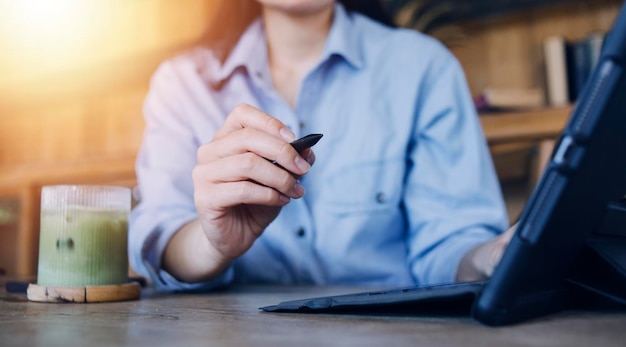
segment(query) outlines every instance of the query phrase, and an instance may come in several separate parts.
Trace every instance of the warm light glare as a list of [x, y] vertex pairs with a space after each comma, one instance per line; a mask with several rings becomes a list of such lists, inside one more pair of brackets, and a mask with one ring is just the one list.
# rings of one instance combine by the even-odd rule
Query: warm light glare
[[95, 2], [87, 0], [5, 0], [4, 16], [5, 30], [10, 31], [10, 37], [17, 41], [30, 40], [37, 40], [40, 44], [44, 40], [49, 40], [54, 42], [74, 40], [84, 35], [90, 10], [89, 5]]
[[[33, 30], [51, 30], [55, 31], [59, 29], [66, 29], [68, 24], [72, 16], [77, 14], [81, 1], [77, 0], [19, 0], [17, 1], [11, 1], [9, 6], [8, 11], [16, 23]], [[83, 5], [88, 2], [82, 1]]]
[[[12, 74], [28, 74], [28, 66], [34, 71], [44, 72], [57, 70], [60, 66], [76, 61], [89, 40], [93, 26], [89, 21], [94, 19], [93, 5], [96, 1], [88, 0], [0, 0], [0, 47], [5, 55], [0, 70], [4, 73], [6, 78], [10, 78]], [[23, 68], [16, 69], [17, 65]]]
[[66, 83], [68, 79], [79, 79], [89, 74], [99, 73], [148, 56], [154, 52], [159, 53], [196, 40], [204, 30], [209, 11], [218, 0], [5, 0], [0, 0], [0, 94], [30, 92], [33, 88], [52, 87]]

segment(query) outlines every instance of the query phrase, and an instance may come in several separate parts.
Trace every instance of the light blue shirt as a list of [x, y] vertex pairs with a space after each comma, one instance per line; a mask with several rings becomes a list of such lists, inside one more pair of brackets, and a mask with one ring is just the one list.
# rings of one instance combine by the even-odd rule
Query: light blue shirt
[[[459, 63], [439, 42], [415, 31], [385, 27], [359, 14], [346, 12], [339, 3], [335, 8], [333, 23], [320, 61], [304, 78], [294, 108], [290, 107], [272, 86], [262, 19], [255, 21], [243, 35], [225, 63], [221, 64], [208, 49], [198, 48], [163, 63], [153, 77], [144, 108], [146, 124], [144, 140], [136, 165], [142, 202], [132, 213], [129, 244], [132, 266], [162, 290], [205, 290], [230, 283], [419, 285], [452, 282], [462, 256], [472, 248], [502, 232], [508, 226], [505, 209], [489, 152]], [[314, 148], [317, 160], [310, 172], [300, 180], [307, 195], [286, 205], [248, 252], [234, 261], [223, 274], [209, 282], [192, 284], [178, 281], [161, 268], [161, 258], [167, 243], [177, 230], [197, 217], [193, 196], [192, 170], [196, 164], [196, 152], [200, 145], [209, 141], [232, 109], [240, 103], [250, 104], [281, 120], [299, 136], [320, 132], [325, 135]]]

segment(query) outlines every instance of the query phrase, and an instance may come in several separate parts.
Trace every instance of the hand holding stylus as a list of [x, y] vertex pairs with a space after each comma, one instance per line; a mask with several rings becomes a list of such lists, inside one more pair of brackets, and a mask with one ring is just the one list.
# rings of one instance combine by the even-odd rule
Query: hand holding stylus
[[[164, 254], [164, 267], [177, 274], [179, 278], [190, 282], [209, 278], [220, 272], [234, 259], [245, 253], [290, 200], [301, 198], [304, 194], [304, 188], [298, 183], [297, 178], [307, 173], [314, 161], [313, 152], [308, 148], [317, 142], [322, 135], [312, 135], [294, 142], [295, 136], [289, 128], [275, 118], [249, 105], [239, 105], [231, 112], [211, 142], [201, 146], [197, 154], [198, 162], [193, 171], [194, 199], [199, 219], [177, 232]], [[188, 257], [179, 253], [188, 250], [190, 244], [205, 262], [187, 263], [180, 265]], [[177, 269], [170, 269], [168, 264], [175, 264]]]

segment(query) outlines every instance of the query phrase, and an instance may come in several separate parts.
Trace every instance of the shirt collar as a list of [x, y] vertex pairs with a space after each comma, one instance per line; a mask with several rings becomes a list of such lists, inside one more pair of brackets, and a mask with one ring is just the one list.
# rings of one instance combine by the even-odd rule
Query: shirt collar
[[[207, 71], [207, 76], [212, 83], [219, 84], [223, 82], [231, 76], [235, 70], [241, 67], [245, 68], [249, 74], [261, 74], [268, 69], [268, 58], [266, 40], [262, 19], [258, 18], [250, 25], [242, 35], [224, 63], [213, 64]], [[358, 33], [351, 17], [340, 3], [336, 3], [333, 19], [322, 56], [321, 61], [325, 61], [334, 55], [342, 57], [354, 67], [359, 68], [363, 67], [363, 60]]]
[[268, 64], [267, 59], [267, 51], [266, 40], [262, 24], [262, 20], [258, 18], [247, 28], [238, 41], [224, 63], [220, 65], [219, 60], [215, 59], [215, 63], [207, 72], [207, 76], [213, 84], [220, 84], [230, 77], [236, 69], [243, 67], [251, 74], [257, 74], [266, 69]]
[[341, 4], [336, 2], [333, 20], [322, 58], [322, 62], [334, 55], [340, 56], [355, 68], [361, 68], [363, 65], [363, 57], [360, 45], [360, 37], [357, 29], [354, 24], [353, 19]]

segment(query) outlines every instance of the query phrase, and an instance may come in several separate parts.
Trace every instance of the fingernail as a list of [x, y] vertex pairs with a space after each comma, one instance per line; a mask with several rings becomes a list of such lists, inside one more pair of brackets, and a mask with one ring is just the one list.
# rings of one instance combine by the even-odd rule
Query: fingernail
[[313, 154], [311, 153], [314, 153], [310, 150], [309, 149], [307, 156], [307, 160], [306, 158], [307, 162], [309, 162], [310, 164]]
[[281, 194], [280, 193], [279, 198], [280, 202], [285, 204], [289, 202], [290, 200], [290, 198], [288, 196]]
[[311, 166], [306, 160], [299, 155], [297, 157], [296, 155], [295, 162], [296, 166], [304, 173], [308, 172], [310, 170]]
[[284, 127], [280, 129], [280, 135], [285, 141], [290, 142], [294, 141], [296, 138], [295, 134], [289, 129]]
[[300, 184], [297, 181], [293, 188], [293, 190], [297, 197], [301, 197], [304, 195], [305, 191], [304, 187]]

